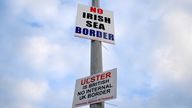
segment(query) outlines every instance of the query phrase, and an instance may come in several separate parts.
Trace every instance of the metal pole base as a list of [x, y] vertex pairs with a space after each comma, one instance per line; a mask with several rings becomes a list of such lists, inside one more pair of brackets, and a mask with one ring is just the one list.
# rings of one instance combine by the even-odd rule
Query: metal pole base
[[100, 102], [102, 103], [91, 104], [90, 107], [91, 108], [104, 108], [104, 102]]

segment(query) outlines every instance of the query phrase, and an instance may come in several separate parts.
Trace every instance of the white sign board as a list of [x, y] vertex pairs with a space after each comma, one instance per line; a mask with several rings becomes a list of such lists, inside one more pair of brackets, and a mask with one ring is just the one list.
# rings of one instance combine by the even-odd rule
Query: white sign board
[[75, 36], [79, 37], [86, 38], [93, 40], [103, 41], [104, 42], [113, 44], [115, 43], [114, 30], [114, 23], [113, 12], [101, 9], [102, 8], [91, 7], [82, 5], [78, 5], [77, 15], [76, 19]]
[[114, 69], [97, 74], [91, 75], [93, 76], [86, 77], [76, 80], [75, 92], [74, 95], [73, 104], [73, 108], [89, 104], [97, 103], [112, 99], [116, 98], [117, 94], [117, 70], [116, 68]]

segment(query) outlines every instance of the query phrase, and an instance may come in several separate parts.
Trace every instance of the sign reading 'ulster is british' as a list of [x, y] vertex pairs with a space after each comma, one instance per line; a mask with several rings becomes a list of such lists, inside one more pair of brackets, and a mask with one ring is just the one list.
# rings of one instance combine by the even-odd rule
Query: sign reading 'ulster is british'
[[74, 95], [73, 104], [73, 108], [85, 105], [90, 104], [101, 102], [112, 99], [116, 98], [117, 92], [117, 70], [116, 68], [114, 69], [97, 74], [87, 77], [86, 77], [76, 80], [75, 92]]
[[89, 38], [87, 39], [102, 41], [108, 43], [113, 44], [115, 43], [114, 30], [114, 23], [113, 12], [101, 9], [101, 8], [85, 6], [83, 5], [78, 5], [78, 10], [76, 19], [75, 36], [85, 38]]

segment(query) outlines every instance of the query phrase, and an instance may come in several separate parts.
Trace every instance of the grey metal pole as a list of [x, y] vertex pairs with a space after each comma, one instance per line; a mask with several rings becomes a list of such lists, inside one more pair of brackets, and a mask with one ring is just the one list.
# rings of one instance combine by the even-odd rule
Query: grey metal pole
[[[90, 73], [91, 75], [96, 74], [102, 72], [103, 72], [102, 57], [102, 43], [100, 41], [92, 40], [91, 41], [91, 73]], [[104, 102], [100, 102], [102, 103], [91, 104], [90, 107], [91, 108], [104, 108]], [[92, 0], [92, 6], [97, 7], [99, 7], [99, 0]]]

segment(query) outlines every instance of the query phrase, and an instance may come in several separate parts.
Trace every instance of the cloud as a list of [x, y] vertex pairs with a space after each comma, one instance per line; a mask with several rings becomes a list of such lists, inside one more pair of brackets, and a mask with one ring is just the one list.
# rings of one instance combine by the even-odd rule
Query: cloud
[[[80, 46], [79, 43], [70, 43], [66, 45], [67, 44], [55, 43], [54, 41], [50, 41], [48, 37], [42, 36], [32, 36], [34, 37], [25, 38], [23, 44], [21, 45], [22, 49], [21, 52], [22, 56], [21, 59], [23, 59], [25, 64], [32, 69], [33, 69], [38, 72], [39, 72], [43, 75], [48, 75], [57, 78], [62, 78], [70, 74], [74, 73], [78, 74], [82, 74], [82, 72], [76, 70], [81, 69], [85, 71], [88, 66], [89, 62], [89, 56], [86, 56], [82, 57], [82, 53], [89, 52], [88, 44], [87, 46], [83, 45]], [[85, 58], [87, 62], [81, 62], [85, 60]], [[77, 68], [71, 68], [72, 66]]]
[[53, 44], [50, 43], [48, 39], [42, 36], [36, 36], [38, 37], [33, 37], [29, 39], [25, 40], [27, 41], [22, 45], [24, 46], [23, 51], [25, 58], [28, 59], [29, 63], [31, 63], [31, 65], [38, 69], [38, 68], [42, 68], [44, 67], [46, 63], [48, 58], [52, 55], [53, 55], [57, 53], [61, 50], [60, 46]]
[[11, 76], [6, 76], [2, 77], [1, 76], [0, 84], [5, 86], [0, 88], [0, 94], [1, 96], [0, 101], [1, 99], [0, 106], [3, 108], [9, 108], [13, 107], [18, 108], [32, 108], [39, 104], [41, 102], [43, 102], [49, 90], [50, 89], [48, 84], [47, 81], [43, 80], [34, 80], [26, 78], [27, 79], [21, 79], [15, 78]]
[[44, 101], [47, 106], [52, 107], [60, 107], [58, 108], [63, 107], [72, 107], [73, 93], [74, 92], [73, 88], [69, 87], [68, 86], [68, 85], [64, 86], [62, 88], [58, 89], [56, 89], [58, 88], [50, 90], [48, 94], [47, 95], [46, 100]]
[[[125, 37], [118, 37], [119, 44], [117, 44], [118, 48], [122, 47], [120, 51], [118, 52], [120, 61], [121, 66], [119, 73], [124, 74], [120, 78], [125, 80], [121, 82], [127, 84], [121, 85], [118, 86], [123, 86], [123, 88], [127, 88], [126, 97], [124, 97], [125, 103], [131, 103], [125, 107], [129, 106], [133, 107], [166, 108], [174, 107], [179, 108], [189, 108], [192, 106], [189, 102], [191, 99], [191, 94], [190, 92], [192, 87], [189, 83], [192, 75], [190, 71], [192, 66], [191, 67], [192, 57], [191, 48], [192, 44], [191, 39], [192, 23], [191, 10], [183, 7], [187, 5], [191, 5], [191, 1], [187, 0], [183, 1], [174, 1], [170, 0], [165, 2], [163, 1], [146, 2], [142, 2], [138, 1], [132, 2], [134, 8], [132, 10], [122, 11], [118, 14], [120, 19], [117, 22], [126, 17], [127, 19], [124, 24], [118, 23], [117, 25], [121, 24], [120, 28], [116, 29], [118, 33], [121, 33]], [[129, 29], [131, 30], [124, 31], [121, 27]], [[120, 7], [122, 5], [119, 5], [119, 9], [126, 9]], [[182, 97], [181, 101], [178, 97]], [[121, 13], [124, 13], [125, 17]], [[134, 23], [130, 23], [131, 20]], [[125, 55], [121, 57], [121, 55]], [[121, 70], [123, 68], [125, 70]]]
[[[162, 37], [166, 39], [168, 41], [165, 41], [164, 45], [166, 45], [161, 48], [156, 50], [155, 49], [155, 53], [158, 63], [157, 63], [159, 67], [158, 69], [165, 69], [165, 70], [161, 72], [165, 72], [165, 76], [169, 76], [173, 78], [172, 80], [177, 80], [182, 81], [187, 79], [189, 74], [191, 74], [190, 69], [191, 66], [189, 65], [192, 59], [192, 52], [191, 48], [192, 44], [192, 37], [191, 39], [192, 31], [192, 15], [186, 11], [180, 10], [173, 10], [175, 11], [171, 11], [164, 16], [163, 19], [164, 29], [164, 33]], [[167, 72], [166, 70], [167, 68]]]
[[10, 2], [13, 10], [12, 11], [17, 15], [26, 14], [30, 16], [35, 19], [42, 21], [45, 21], [50, 20], [55, 17], [55, 16], [58, 12], [58, 7], [59, 3], [58, 0], [39, 0], [41, 1], [35, 0], [19, 0], [16, 2]]
[[42, 81], [35, 81], [29, 80], [25, 80], [23, 81], [19, 84], [18, 85], [16, 89], [16, 95], [21, 96], [19, 97], [23, 98], [23, 102], [25, 100], [26, 102], [26, 100], [34, 102], [32, 101], [40, 101], [44, 100], [46, 94], [49, 88], [48, 84], [46, 83], [48, 82]]
[[[190, 83], [188, 83], [192, 81], [191, 79], [192, 73], [191, 74], [192, 50], [191, 51], [192, 43], [192, 37], [191, 39], [192, 31], [192, 18], [191, 11], [176, 6], [172, 6], [172, 8], [164, 14], [162, 18], [162, 22], [163, 26], [162, 27], [161, 40], [157, 41], [157, 46], [152, 55], [154, 62], [154, 66], [153, 64], [154, 69], [154, 73], [152, 73], [152, 84], [155, 89], [155, 94], [149, 98], [148, 107], [151, 108], [171, 108], [189, 108], [192, 106], [191, 102], [188, 101], [191, 100], [192, 95], [191, 93], [192, 87]], [[185, 1], [183, 2], [187, 2], [189, 1]]]

